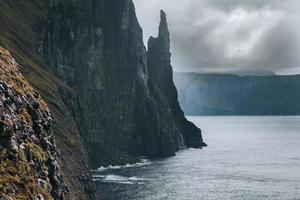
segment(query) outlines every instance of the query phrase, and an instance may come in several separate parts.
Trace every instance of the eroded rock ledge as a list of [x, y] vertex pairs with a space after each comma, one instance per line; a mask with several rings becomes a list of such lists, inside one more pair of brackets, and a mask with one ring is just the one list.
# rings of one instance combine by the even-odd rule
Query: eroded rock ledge
[[18, 65], [8, 51], [0, 47], [0, 199], [19, 199], [48, 200], [52, 199], [56, 200], [60, 200], [64, 199], [64, 194], [69, 189], [64, 186], [57, 161], [58, 153], [56, 149], [55, 140], [51, 130], [52, 120], [49, 110], [45, 102], [41, 98], [39, 94], [34, 90], [18, 71]]

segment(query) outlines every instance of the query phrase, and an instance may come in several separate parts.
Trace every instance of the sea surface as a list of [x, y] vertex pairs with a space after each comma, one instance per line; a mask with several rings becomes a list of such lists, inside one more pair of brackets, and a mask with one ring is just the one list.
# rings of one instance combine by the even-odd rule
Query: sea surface
[[228, 200], [258, 200], [262, 199], [273, 200], [300, 200], [300, 117], [255, 117], [189, 117], [197, 126], [202, 128], [204, 140], [209, 146], [203, 149], [189, 149], [178, 152], [177, 156], [165, 159], [153, 160], [144, 159], [143, 162], [132, 165], [101, 168], [93, 172], [95, 182], [103, 200]]

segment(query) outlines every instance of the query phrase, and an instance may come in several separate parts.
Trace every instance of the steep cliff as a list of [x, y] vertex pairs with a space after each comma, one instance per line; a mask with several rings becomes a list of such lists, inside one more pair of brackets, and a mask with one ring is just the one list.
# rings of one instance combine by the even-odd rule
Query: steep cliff
[[193, 124], [187, 121], [179, 105], [177, 91], [173, 81], [173, 72], [171, 64], [170, 39], [168, 27], [165, 13], [161, 10], [161, 21], [160, 23], [158, 37], [156, 38], [150, 37], [148, 44], [148, 59], [150, 75], [150, 89], [158, 105], [161, 123], [161, 128], [160, 132], [163, 143], [169, 145], [164, 145], [164, 151], [171, 153], [172, 149], [166, 149], [171, 145], [175, 146], [177, 149], [186, 145], [189, 147], [197, 147], [206, 146], [202, 139], [201, 130], [199, 129]]
[[59, 161], [62, 175], [70, 191], [66, 195], [66, 199], [96, 199], [87, 160], [93, 169], [101, 165], [108, 165], [123, 164], [137, 161], [139, 156], [156, 157], [174, 155], [179, 148], [186, 147], [201, 147], [205, 145], [202, 140], [201, 131], [185, 119], [177, 100], [177, 93], [173, 82], [169, 48], [170, 42], [166, 19], [163, 13], [158, 39], [151, 39], [148, 54], [143, 43], [142, 29], [138, 22], [132, 0], [62, 0], [24, 1], [20, 0], [6, 1], [2, 0], [0, 4], [0, 44], [9, 50], [23, 67], [21, 71], [24, 76], [42, 96], [47, 102], [53, 117], [53, 127], [57, 142], [57, 148], [61, 155]]
[[191, 115], [300, 115], [300, 105], [299, 107], [300, 94], [299, 89], [300, 79], [300, 75], [284, 76], [279, 76], [279, 75], [256, 77], [258, 76], [250, 76], [242, 77], [234, 75], [218, 74], [205, 74], [207, 75], [191, 73], [175, 73], [175, 82], [177, 86], [179, 94], [179, 99], [182, 107], [186, 114]]
[[[64, 3], [59, 1], [55, 4], [49, 5], [51, 11], [48, 16], [44, 30], [40, 31], [41, 45], [41, 54], [53, 68], [54, 73], [76, 90], [80, 97], [83, 107], [78, 115], [81, 126], [81, 132], [87, 148], [92, 166], [96, 167], [101, 165], [118, 164], [123, 164], [136, 161], [135, 156], [145, 154], [144, 146], [145, 146], [139, 126], [144, 127], [139, 120], [149, 118], [147, 117], [139, 116], [138, 103], [143, 107], [146, 101], [151, 101], [147, 92], [146, 53], [142, 38], [142, 30], [138, 24], [135, 14], [133, 3], [127, 0], [103, 1], [98, 0], [85, 2], [79, 1]], [[150, 115], [155, 112], [149, 108]]]
[[[6, 1], [0, 0], [0, 44], [10, 51], [21, 66], [20, 70], [22, 74], [41, 95], [48, 105], [53, 119], [53, 133], [56, 138], [57, 149], [61, 156], [58, 157], [58, 161], [61, 168], [61, 173], [70, 192], [65, 195], [66, 199], [74, 200], [79, 199], [96, 199], [91, 176], [90, 170], [88, 166], [86, 153], [83, 147], [83, 143], [80, 138], [79, 124], [77, 123], [73, 114], [76, 110], [80, 110], [80, 106], [79, 101], [73, 89], [69, 87], [50, 73], [47, 69], [51, 68], [34, 52], [37, 46], [37, 36], [34, 31], [38, 26], [41, 20], [45, 20], [47, 13], [46, 1], [41, 1], [37, 0], [27, 1], [20, 0]], [[75, 110], [70, 110], [68, 105], [74, 105]], [[68, 99], [68, 104], [64, 103], [64, 99]]]
[[[162, 68], [159, 62], [157, 66], [151, 61], [148, 67], [147, 60], [147, 53], [143, 43], [142, 31], [137, 19], [134, 6], [131, 0], [98, 0], [96, 1], [57, 1], [48, 5], [50, 11], [45, 21], [41, 23], [37, 32], [39, 36], [38, 47], [38, 52], [48, 63], [52, 68], [53, 73], [77, 91], [83, 105], [77, 118], [80, 123], [82, 139], [84, 139], [92, 167], [113, 164], [123, 164], [136, 161], [136, 157], [144, 155], [152, 157], [174, 155], [175, 151], [185, 144], [185, 138], [188, 146], [199, 147], [203, 146], [201, 131], [190, 123], [186, 121], [177, 101], [176, 89], [173, 84], [171, 65], [165, 72], [166, 82], [156, 83], [160, 79], [159, 71], [155, 71], [155, 68]], [[158, 47], [157, 51], [162, 54], [162, 58], [169, 54], [170, 39], [164, 41], [165, 48]], [[165, 24], [161, 28], [168, 32], [165, 18], [163, 18]], [[162, 103], [162, 98], [168, 98], [166, 104]], [[171, 58], [166, 56], [167, 62]], [[156, 84], [159, 89], [154, 89]], [[168, 38], [168, 34], [162, 37]], [[168, 93], [168, 87], [172, 92]], [[156, 48], [150, 51], [155, 52]]]
[[64, 194], [67, 190], [63, 182], [59, 167], [57, 160], [58, 156], [54, 137], [52, 133], [52, 120], [49, 109], [38, 93], [34, 90], [18, 71], [19, 66], [7, 51], [0, 47], [0, 178], [0, 199], [45, 199], [49, 200], [52, 199], [59, 200], [64, 199]]

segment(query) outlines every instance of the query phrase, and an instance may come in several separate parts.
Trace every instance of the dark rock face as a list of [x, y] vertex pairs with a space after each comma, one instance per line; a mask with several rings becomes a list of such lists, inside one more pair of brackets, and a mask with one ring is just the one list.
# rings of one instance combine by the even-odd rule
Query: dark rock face
[[[39, 33], [41, 38], [39, 52], [50, 64], [54, 73], [76, 90], [80, 98], [82, 107], [79, 113], [77, 113], [82, 135], [89, 153], [91, 163], [95, 166], [102, 164], [106, 165], [120, 162], [122, 164], [136, 161], [132, 154], [144, 154], [144, 144], [138, 141], [143, 141], [135, 135], [138, 131], [137, 120], [143, 119], [137, 116], [139, 99], [147, 97], [146, 53], [142, 39], [142, 30], [139, 26], [136, 18], [132, 1], [98, 1], [85, 2], [79, 1], [64, 3], [60, 0], [55, 4], [51, 4], [47, 23], [41, 25], [46, 29]], [[142, 100], [141, 108], [144, 104]]]
[[148, 58], [149, 68], [151, 80], [151, 90], [155, 98], [158, 103], [161, 115], [161, 119], [163, 127], [162, 136], [164, 137], [170, 133], [170, 137], [166, 137], [172, 139], [172, 143], [178, 148], [179, 148], [186, 144], [189, 147], [197, 147], [206, 146], [202, 139], [201, 132], [195, 125], [187, 121], [182, 110], [178, 102], [178, 96], [176, 88], [173, 82], [173, 72], [170, 59], [171, 58], [170, 47], [170, 38], [165, 13], [161, 10], [161, 21], [160, 23], [158, 37], [156, 38], [150, 37], [148, 44]]
[[250, 76], [242, 77], [234, 75], [218, 74], [211, 74], [179, 73], [175, 73], [175, 82], [177, 86], [179, 94], [179, 99], [182, 107], [186, 114], [191, 115], [300, 115], [300, 107], [299, 103], [300, 97], [299, 89], [300, 79], [300, 75], [284, 76], [263, 76], [265, 77]]
[[[76, 90], [80, 98], [82, 107], [77, 115], [77, 120], [80, 124], [82, 136], [85, 142], [92, 167], [111, 164], [123, 164], [136, 161], [136, 157], [140, 155], [157, 156], [163, 156], [174, 155], [175, 151], [187, 144], [187, 146], [200, 147], [204, 145], [201, 135], [201, 131], [185, 119], [177, 101], [176, 89], [173, 84], [169, 50], [170, 40], [165, 15], [163, 15], [160, 30], [159, 41], [163, 40], [162, 46], [153, 45], [150, 40], [150, 50], [148, 56], [143, 43], [142, 30], [138, 23], [134, 6], [131, 0], [99, 0], [95, 1], [58, 1], [49, 4], [49, 13], [45, 22], [40, 24], [37, 30], [39, 38], [37, 51], [48, 63], [52, 68], [53, 73], [63, 80]], [[159, 63], [155, 63], [156, 56], [160, 59]]]

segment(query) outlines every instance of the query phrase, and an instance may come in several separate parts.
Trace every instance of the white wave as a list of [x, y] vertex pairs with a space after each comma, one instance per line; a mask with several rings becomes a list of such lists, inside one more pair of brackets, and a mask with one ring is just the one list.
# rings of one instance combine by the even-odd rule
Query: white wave
[[100, 166], [102, 167], [100, 167], [96, 170], [92, 170], [92, 172], [102, 171], [106, 170], [115, 169], [120, 169], [123, 167], [121, 166], [114, 166], [110, 165], [107, 167]]
[[104, 180], [111, 181], [120, 181], [129, 180], [129, 178], [123, 176], [115, 175], [111, 174], [113, 175], [107, 175], [104, 179]]
[[107, 170], [114, 170], [126, 168], [141, 167], [141, 166], [150, 165], [152, 162], [150, 160], [146, 159], [141, 159], [141, 162], [136, 163], [132, 164], [129, 164], [117, 166], [113, 166], [111, 165], [107, 167], [103, 167], [103, 166], [100, 167], [96, 170], [92, 170], [92, 172], [97, 172]]
[[95, 182], [104, 180], [100, 178], [93, 178], [92, 180]]
[[[111, 183], [126, 184], [131, 184], [129, 185], [136, 184], [134, 182], [130, 181], [113, 181], [109, 180], [97, 179], [93, 179], [94, 182], [96, 182], [100, 181], [98, 182]], [[138, 184], [140, 184], [139, 182]]]
[[147, 179], [134, 176], [130, 177], [127, 177], [113, 174], [108, 174], [110, 175], [93, 175], [93, 181], [97, 181], [110, 183], [127, 184], [144, 184], [143, 181], [146, 181], [150, 179]]
[[116, 183], [120, 184], [124, 184], [131, 185], [135, 184], [135, 183], [128, 181], [120, 181]]
[[102, 179], [106, 177], [106, 175], [102, 175], [96, 174], [91, 176], [94, 178], [101, 178], [99, 179], [103, 178]]
[[136, 181], [148, 181], [149, 179], [142, 178], [133, 176], [134, 177], [129, 177], [129, 180]]

